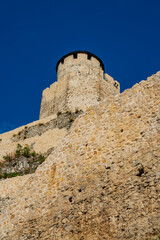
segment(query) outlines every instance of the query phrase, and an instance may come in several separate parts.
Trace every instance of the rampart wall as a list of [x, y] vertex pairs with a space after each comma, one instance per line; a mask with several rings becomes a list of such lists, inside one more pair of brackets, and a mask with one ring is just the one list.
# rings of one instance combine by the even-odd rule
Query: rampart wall
[[[2, 163], [5, 161], [3, 157], [11, 154], [11, 155], [16, 151], [17, 145], [18, 144], [22, 145], [23, 146], [27, 145], [32, 146], [32, 148], [35, 152], [45, 154], [51, 148], [53, 148], [60, 144], [61, 141], [65, 135], [67, 131], [65, 127], [64, 128], [60, 127], [60, 128], [53, 126], [53, 122], [55, 118], [57, 122], [57, 115], [52, 115], [50, 117], [36, 121], [24, 126], [18, 128], [12, 131], [4, 133], [5, 134], [0, 134], [0, 163]], [[32, 134], [28, 134], [30, 131], [31, 128]]]
[[[65, 240], [72, 239], [77, 240], [82, 239], [91, 240], [105, 239], [110, 240], [137, 240], [156, 239], [159, 233], [160, 225], [159, 217], [160, 215], [160, 160], [160, 71], [158, 73], [116, 96], [108, 101], [104, 100], [98, 105], [89, 109], [77, 118], [61, 143], [42, 165], [37, 168], [36, 172], [27, 178], [18, 176], [19, 186], [18, 190], [14, 179], [5, 180], [0, 182], [1, 207], [0, 224], [0, 240], [7, 240], [36, 239]], [[8, 191], [10, 185], [15, 186], [15, 191]], [[22, 182], [21, 188], [20, 181]]]

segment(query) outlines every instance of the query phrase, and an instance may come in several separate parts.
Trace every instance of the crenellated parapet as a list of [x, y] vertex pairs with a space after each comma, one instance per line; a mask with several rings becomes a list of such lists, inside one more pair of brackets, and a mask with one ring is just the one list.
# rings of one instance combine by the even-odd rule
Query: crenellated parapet
[[52, 84], [51, 86], [43, 91], [42, 100], [41, 105], [40, 118], [44, 118], [58, 112], [64, 112], [69, 111], [74, 112], [77, 110], [81, 110], [85, 111], [89, 107], [95, 105], [100, 101], [106, 98], [116, 94], [120, 92], [119, 86], [118, 82], [113, 80], [108, 74], [104, 75], [104, 65], [101, 59], [95, 55], [89, 52], [83, 51], [75, 51], [77, 52], [72, 52], [64, 56], [58, 61], [56, 66], [57, 76], [57, 82]]

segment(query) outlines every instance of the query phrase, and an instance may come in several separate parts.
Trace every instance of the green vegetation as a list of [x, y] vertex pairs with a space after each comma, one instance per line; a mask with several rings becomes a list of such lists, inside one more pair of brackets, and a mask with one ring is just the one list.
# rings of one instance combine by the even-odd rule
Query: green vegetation
[[73, 122], [74, 120], [75, 119], [71, 118], [70, 117], [69, 122]]
[[59, 110], [59, 112], [57, 112], [57, 116], [60, 116], [62, 114]]
[[71, 111], [66, 111], [67, 114], [71, 114]]
[[6, 156], [3, 156], [4, 160], [8, 161], [8, 162], [12, 161], [12, 157], [11, 156], [7, 154]]
[[12, 134], [14, 135], [11, 137], [19, 139], [21, 138], [26, 139], [27, 138], [28, 126], [26, 126], [25, 125], [24, 130], [20, 131], [16, 134]]
[[31, 154], [32, 157], [35, 157], [36, 155], [35, 151], [34, 150]]
[[20, 131], [19, 130], [18, 135], [21, 135], [22, 132]]
[[22, 146], [19, 144], [17, 144], [16, 155], [18, 158], [21, 154]]
[[1, 161], [0, 163], [0, 168], [2, 168], [3, 167], [3, 163]]
[[4, 174], [0, 174], [0, 180], [2, 178], [7, 179], [5, 178], [10, 178], [18, 176], [21, 176], [22, 174], [22, 172], [16, 172], [18, 173], [13, 172], [11, 173], [7, 173], [5, 172]]
[[31, 154], [31, 150], [28, 145], [24, 145], [26, 146], [22, 149], [22, 155], [26, 157], [26, 158], [30, 158], [28, 157], [33, 156]]
[[38, 161], [40, 161], [41, 165], [45, 160], [45, 158], [41, 153], [38, 157]]
[[25, 157], [29, 158], [31, 156], [35, 156], [36, 155], [35, 152], [36, 151], [32, 152], [31, 151], [31, 150], [29, 146], [27, 145], [26, 144], [23, 148], [20, 144], [17, 144], [17, 147], [15, 157], [25, 156]]
[[[46, 158], [44, 155], [37, 153], [30, 148], [27, 144], [23, 147], [19, 144], [17, 144], [17, 148], [15, 152], [10, 155], [3, 156], [3, 157], [5, 161], [2, 163], [0, 163], [0, 179], [5, 178], [3, 179], [15, 177], [17, 176], [21, 176], [25, 174], [33, 173], [39, 165], [43, 163], [44, 162]], [[29, 167], [25, 168], [20, 171], [15, 168], [15, 172], [11, 172], [9, 174], [7, 169], [9, 166], [14, 167], [17, 165], [17, 162], [21, 161], [22, 157], [21, 159], [22, 156], [28, 159], [27, 161], [29, 165]]]
[[17, 157], [23, 156], [27, 158], [32, 157], [37, 157], [37, 156], [41, 158], [43, 157], [41, 156], [45, 157], [41, 154], [39, 154], [34, 151], [32, 151], [32, 150], [27, 143], [23, 148], [20, 144], [17, 144], [17, 148], [14, 155], [12, 156], [14, 157], [8, 156], [10, 155], [4, 156], [2, 157], [6, 160], [10, 160], [11, 159], [12, 161], [13, 157], [15, 159]]

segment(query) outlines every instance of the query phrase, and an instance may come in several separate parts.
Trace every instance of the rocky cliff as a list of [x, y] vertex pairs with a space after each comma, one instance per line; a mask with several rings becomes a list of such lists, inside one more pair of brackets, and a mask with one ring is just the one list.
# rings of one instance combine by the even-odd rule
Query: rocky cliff
[[[64, 239], [85, 240], [96, 240], [100, 239], [115, 240], [135, 240], [158, 239], [160, 232], [160, 115], [160, 71], [158, 73], [143, 81], [122, 93], [101, 102], [96, 107], [91, 107], [74, 121], [70, 129], [64, 132], [62, 140], [60, 144], [54, 145], [54, 150], [42, 164], [36, 169], [35, 173], [4, 180], [0, 182], [0, 239], [5, 240], [47, 239], [54, 240]], [[2, 138], [7, 137], [4, 134]]]

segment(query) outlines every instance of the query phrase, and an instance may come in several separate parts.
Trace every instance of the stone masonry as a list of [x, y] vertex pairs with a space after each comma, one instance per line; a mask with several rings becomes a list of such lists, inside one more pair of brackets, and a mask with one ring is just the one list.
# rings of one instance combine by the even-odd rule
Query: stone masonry
[[43, 92], [41, 106], [40, 115], [40, 119], [47, 117], [58, 112], [64, 112], [69, 111], [74, 112], [77, 110], [81, 110], [85, 111], [88, 107], [96, 105], [101, 100], [109, 98], [119, 93], [120, 91], [119, 83], [107, 74], [104, 75], [104, 66], [102, 62], [98, 57], [91, 53], [82, 51], [78, 51], [76, 52], [72, 52], [66, 55], [59, 60], [56, 67], [57, 73], [57, 82], [53, 83], [50, 88], [46, 88]]
[[[69, 130], [57, 129], [48, 130], [40, 136], [35, 136], [26, 139], [23, 141], [36, 141], [36, 137], [38, 142], [37, 149], [43, 148], [44, 144], [54, 145], [54, 150], [45, 161], [37, 169], [35, 173], [4, 180], [0, 182], [0, 240], [25, 240], [29, 239], [48, 240], [130, 240], [148, 240], [159, 239], [160, 229], [160, 71], [152, 76], [120, 94], [111, 94], [98, 103], [98, 97], [102, 94], [96, 90], [89, 98], [93, 100], [86, 104], [96, 103], [93, 107], [91, 106], [75, 120]], [[69, 108], [74, 111], [74, 96], [67, 95], [67, 107], [63, 107], [62, 93], [66, 87], [62, 83], [61, 88], [58, 80], [57, 84], [58, 94], [55, 98], [55, 105], [53, 112], [49, 108], [42, 110], [44, 105], [50, 106], [53, 95], [47, 95], [51, 97], [47, 99], [45, 93], [42, 99], [41, 120], [30, 125], [46, 123], [56, 116], [51, 113], [65, 110]], [[2, 145], [9, 153], [10, 144], [16, 144], [12, 140], [13, 134], [18, 134], [19, 129], [0, 135], [0, 150]], [[58, 70], [59, 78], [63, 77], [63, 66], [65, 72], [65, 58], [64, 63]], [[54, 138], [61, 134], [58, 145]], [[98, 77], [99, 67], [95, 67], [94, 71]], [[80, 103], [79, 107], [82, 108], [81, 96], [78, 96]], [[95, 77], [96, 83], [104, 80]], [[95, 89], [97, 85], [92, 84], [91, 89]], [[86, 72], [83, 65], [81, 74]], [[72, 91], [72, 81], [68, 91]], [[75, 85], [75, 90], [78, 95], [78, 90]], [[60, 108], [57, 106], [59, 98]], [[9, 145], [5, 147], [5, 142]], [[99, 96], [95, 95], [97, 91]]]

